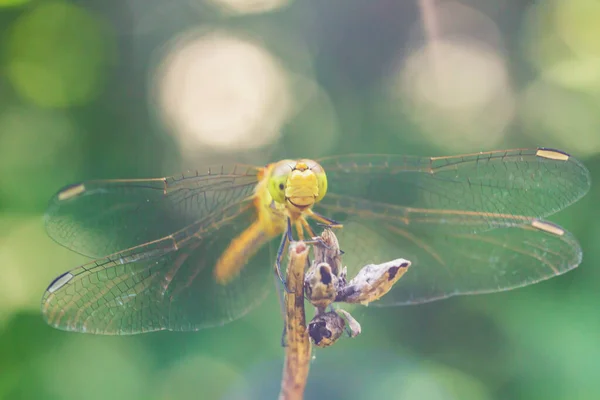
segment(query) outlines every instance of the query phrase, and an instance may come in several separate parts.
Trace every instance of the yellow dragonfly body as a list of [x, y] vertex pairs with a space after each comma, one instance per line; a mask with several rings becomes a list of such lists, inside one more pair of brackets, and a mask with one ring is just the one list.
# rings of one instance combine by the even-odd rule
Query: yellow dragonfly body
[[[285, 233], [288, 226], [294, 225], [300, 239], [304, 240], [304, 230], [308, 232], [311, 238], [315, 236], [306, 218], [311, 217], [318, 221], [329, 224], [333, 222], [313, 212], [312, 207], [325, 196], [327, 189], [327, 178], [321, 166], [313, 160], [284, 160], [267, 166], [259, 172], [253, 203], [258, 217], [247, 229], [234, 239], [219, 259], [215, 267], [215, 278], [217, 282], [225, 284], [235, 277], [241, 268], [246, 265], [248, 259], [261, 247], [270, 240]], [[282, 247], [287, 242], [283, 240]]]
[[272, 289], [273, 264], [281, 252], [281, 244], [293, 236], [300, 239], [313, 236], [317, 223], [344, 226], [336, 232], [343, 250], [349, 276], [365, 265], [404, 257], [412, 262], [411, 268], [385, 297], [372, 304], [384, 306], [417, 304], [463, 294], [488, 293], [513, 289], [556, 276], [580, 265], [582, 254], [579, 244], [568, 231], [543, 219], [575, 202], [590, 189], [589, 172], [578, 160], [559, 150], [538, 148], [494, 151], [447, 157], [418, 157], [394, 155], [353, 155], [329, 157], [319, 160], [283, 160], [263, 167], [223, 166], [166, 178], [88, 181], [63, 188], [52, 199], [45, 218], [48, 234], [60, 244], [94, 260], [61, 275], [51, 282], [42, 298], [42, 312], [48, 324], [60, 329], [101, 334], [130, 334], [161, 330], [186, 331], [221, 325], [242, 316], [259, 304]]

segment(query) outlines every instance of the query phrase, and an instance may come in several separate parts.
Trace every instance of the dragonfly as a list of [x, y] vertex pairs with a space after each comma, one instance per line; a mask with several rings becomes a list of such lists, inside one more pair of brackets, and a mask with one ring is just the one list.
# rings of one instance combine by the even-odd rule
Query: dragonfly
[[163, 330], [190, 331], [219, 326], [240, 318], [259, 305], [273, 289], [274, 264], [286, 242], [311, 237], [322, 227], [335, 225], [350, 277], [366, 264], [378, 264], [401, 257], [412, 261], [412, 266], [388, 294], [371, 306], [395, 306], [420, 304], [455, 296], [498, 292], [518, 288], [563, 274], [581, 264], [582, 250], [576, 238], [566, 229], [544, 219], [575, 202], [590, 190], [590, 173], [582, 163], [563, 151], [545, 148], [489, 151], [452, 156], [431, 157], [361, 154], [331, 156], [316, 160], [283, 160], [261, 167], [242, 165], [217, 166], [166, 178], [95, 180], [77, 183], [60, 189], [50, 201], [45, 217], [46, 233], [60, 245], [91, 258], [90, 262], [63, 273], [50, 283], [42, 297], [41, 311], [46, 322], [57, 329], [108, 335], [126, 335]]

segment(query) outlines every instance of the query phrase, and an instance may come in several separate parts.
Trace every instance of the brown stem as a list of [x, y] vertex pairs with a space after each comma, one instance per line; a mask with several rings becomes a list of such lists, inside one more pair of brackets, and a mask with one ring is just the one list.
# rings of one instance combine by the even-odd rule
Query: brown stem
[[287, 271], [287, 285], [291, 293], [286, 293], [285, 298], [287, 342], [284, 368], [279, 399], [281, 400], [302, 399], [304, 392], [309, 371], [311, 347], [306, 324], [304, 301], [304, 278], [309, 248], [304, 242], [295, 242], [290, 245], [289, 260]]

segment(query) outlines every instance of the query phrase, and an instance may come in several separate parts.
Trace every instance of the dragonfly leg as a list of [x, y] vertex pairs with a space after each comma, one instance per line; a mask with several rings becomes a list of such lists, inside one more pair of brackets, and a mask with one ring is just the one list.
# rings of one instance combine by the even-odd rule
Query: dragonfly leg
[[288, 293], [293, 293], [288, 289], [286, 280], [284, 278], [281, 268], [281, 261], [286, 248], [287, 243], [292, 241], [292, 233], [291, 222], [288, 217], [287, 223], [287, 227], [286, 231], [283, 236], [277, 253], [276, 260], [276, 272], [279, 279], [283, 286], [284, 290]]
[[281, 346], [283, 347], [287, 347], [287, 330], [285, 324], [284, 325], [281, 338]]
[[[306, 242], [304, 243], [311, 244], [318, 244], [329, 250], [332, 248], [321, 236], [316, 236], [315, 237], [314, 232], [311, 240], [304, 241]], [[329, 228], [330, 226], [329, 225], [319, 224], [320, 225], [324, 226], [325, 228]], [[339, 249], [340, 255], [344, 255], [344, 251], [340, 250]]]
[[343, 226], [342, 224], [332, 219], [326, 217], [312, 210], [310, 210], [310, 216], [316, 220], [319, 224], [330, 228], [342, 228]]
[[277, 293], [279, 298], [280, 310], [283, 322], [283, 326], [281, 338], [281, 347], [287, 347], [287, 328], [285, 298], [284, 291], [282, 287], [281, 283], [277, 276], [273, 275], [275, 281]]
[[310, 237], [313, 238], [316, 236], [314, 232], [310, 226], [307, 220], [303, 217], [302, 216], [299, 220], [300, 223], [303, 229], [307, 231]]
[[[324, 247], [329, 250], [333, 247], [326, 243], [324, 239], [319, 236], [315, 236], [317, 237], [313, 237], [313, 239], [308, 241], [305, 241], [305, 243], [310, 244], [318, 244]], [[339, 254], [340, 256], [346, 254], [344, 253], [346, 252], [341, 249], [339, 249]], [[309, 264], [310, 266], [310, 262], [309, 260]]]
[[319, 244], [323, 246], [328, 249], [330, 249], [330, 247], [320, 236], [316, 236], [312, 239], [304, 242], [307, 244]]
[[296, 230], [299, 240], [302, 241], [304, 240], [304, 231], [302, 223], [302, 218], [300, 218], [296, 220], [295, 225]]
[[293, 239], [292, 233], [291, 220], [288, 216], [287, 223], [287, 228], [286, 233], [288, 241], [290, 241], [290, 243]]

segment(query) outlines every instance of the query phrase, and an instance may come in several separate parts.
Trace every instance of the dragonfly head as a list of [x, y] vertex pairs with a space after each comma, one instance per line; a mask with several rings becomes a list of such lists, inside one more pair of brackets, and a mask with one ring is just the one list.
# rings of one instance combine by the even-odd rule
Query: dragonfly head
[[316, 161], [304, 159], [299, 161], [284, 160], [274, 164], [268, 183], [268, 188], [273, 200], [279, 203], [288, 203], [300, 210], [310, 207], [323, 198], [327, 190], [327, 180], [326, 175], [322, 167]]

